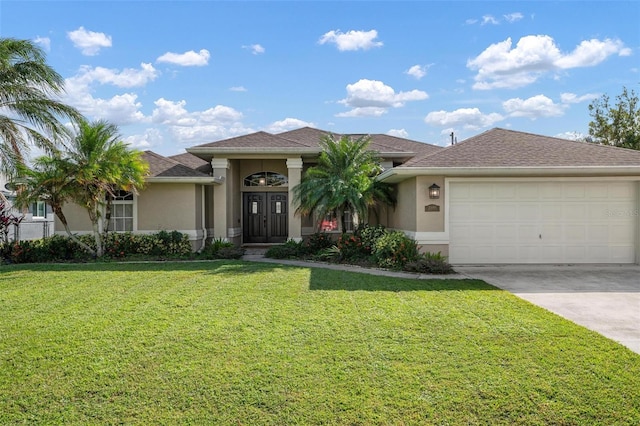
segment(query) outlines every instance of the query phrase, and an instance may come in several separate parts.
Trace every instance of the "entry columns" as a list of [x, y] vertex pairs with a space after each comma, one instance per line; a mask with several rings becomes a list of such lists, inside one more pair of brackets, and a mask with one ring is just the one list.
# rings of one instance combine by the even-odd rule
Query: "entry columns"
[[229, 161], [225, 158], [213, 158], [211, 162], [213, 172], [213, 176], [220, 178], [223, 182], [219, 185], [215, 185], [213, 190], [214, 228], [214, 238], [228, 241], [227, 197], [227, 174], [229, 167]]
[[301, 228], [301, 217], [295, 213], [297, 206], [294, 200], [293, 188], [299, 184], [301, 180], [303, 164], [303, 160], [300, 157], [296, 158], [288, 158], [286, 162], [288, 170], [288, 238], [297, 241], [302, 241]]

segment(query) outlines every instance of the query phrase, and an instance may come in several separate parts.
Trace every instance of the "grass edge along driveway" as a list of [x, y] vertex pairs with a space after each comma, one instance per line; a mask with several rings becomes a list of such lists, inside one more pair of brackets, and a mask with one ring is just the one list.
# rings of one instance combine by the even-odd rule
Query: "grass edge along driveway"
[[395, 279], [347, 272], [238, 261], [192, 263], [34, 265], [0, 266], [0, 424], [30, 423], [285, 424], [640, 424], [640, 357], [623, 346], [480, 281]]

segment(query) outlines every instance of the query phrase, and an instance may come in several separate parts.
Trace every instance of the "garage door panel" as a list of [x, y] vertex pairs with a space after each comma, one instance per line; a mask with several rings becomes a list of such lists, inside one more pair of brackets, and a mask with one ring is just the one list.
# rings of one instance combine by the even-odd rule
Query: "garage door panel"
[[636, 200], [636, 184], [632, 182], [523, 181], [517, 182], [452, 182], [449, 187], [450, 198], [449, 203], [450, 259], [451, 263], [634, 263], [636, 253], [636, 231], [639, 221]]

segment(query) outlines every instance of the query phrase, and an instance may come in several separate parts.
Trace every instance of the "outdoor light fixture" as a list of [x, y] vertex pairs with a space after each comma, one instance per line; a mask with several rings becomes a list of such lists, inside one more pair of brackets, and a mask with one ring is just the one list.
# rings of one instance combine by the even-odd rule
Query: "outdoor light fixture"
[[440, 188], [437, 184], [433, 183], [429, 188], [429, 198], [432, 199], [439, 199], [440, 197]]
[[265, 177], [261, 177], [258, 182], [259, 184], [259, 186], [265, 186], [266, 184], [266, 179]]

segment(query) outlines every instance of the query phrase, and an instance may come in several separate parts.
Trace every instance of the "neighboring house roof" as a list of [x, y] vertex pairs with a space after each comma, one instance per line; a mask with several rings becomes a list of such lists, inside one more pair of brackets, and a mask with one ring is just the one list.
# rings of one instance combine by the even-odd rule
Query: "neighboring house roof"
[[212, 173], [211, 163], [196, 156], [187, 152], [182, 154], [174, 155], [168, 157], [168, 158], [176, 161], [192, 169], [197, 170], [208, 175]]
[[488, 174], [499, 175], [512, 173], [517, 174], [550, 174], [554, 173], [585, 174], [640, 174], [640, 151], [568, 140], [499, 128], [495, 128], [434, 153], [415, 157], [396, 169], [387, 171], [381, 176], [381, 180], [398, 181], [400, 176], [423, 174], [473, 174], [477, 175]]
[[[275, 135], [263, 131], [232, 138], [195, 146], [186, 150], [191, 153], [208, 158], [213, 155], [254, 154], [275, 153], [284, 154], [317, 155], [321, 150], [319, 145], [320, 141], [324, 136], [333, 134], [337, 139], [343, 135], [308, 127], [298, 129], [281, 133]], [[358, 134], [350, 134], [346, 136], [354, 137], [371, 136], [370, 148], [384, 157], [391, 158], [400, 158], [404, 161], [416, 155], [428, 152], [434, 152], [443, 148], [437, 146], [387, 135], [377, 134], [370, 135]]]
[[197, 183], [216, 183], [216, 179], [202, 172], [189, 167], [173, 159], [165, 157], [154, 152], [148, 150], [143, 153], [142, 157], [149, 165], [149, 175], [146, 180], [150, 182], [174, 182]]

